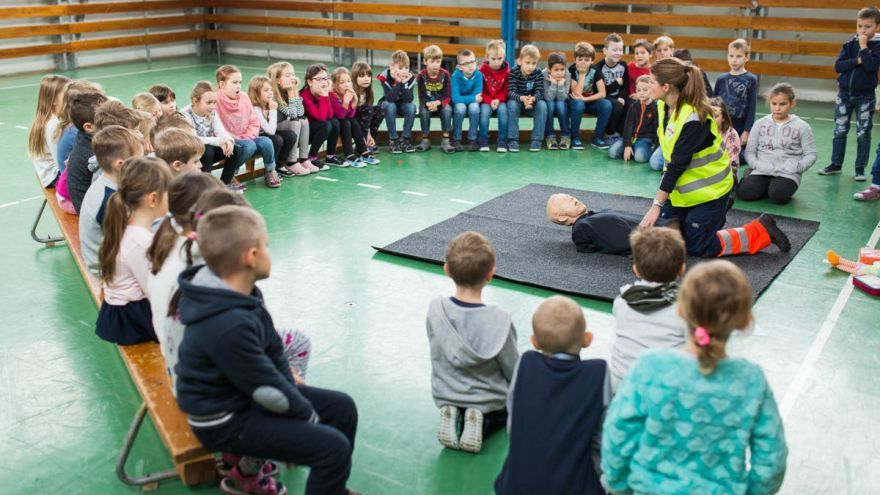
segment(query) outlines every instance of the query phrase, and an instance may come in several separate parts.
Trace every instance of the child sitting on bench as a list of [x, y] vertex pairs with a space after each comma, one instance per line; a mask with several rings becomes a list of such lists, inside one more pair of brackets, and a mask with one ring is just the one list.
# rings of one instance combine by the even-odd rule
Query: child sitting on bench
[[[267, 278], [271, 270], [271, 258], [267, 247], [268, 237], [264, 220], [255, 210], [240, 206], [224, 206], [209, 212], [199, 220], [196, 232], [201, 254], [206, 264], [186, 269], [178, 279], [180, 287], [179, 309], [181, 321], [186, 327], [178, 356], [177, 398], [180, 408], [189, 415], [188, 421], [195, 435], [207, 449], [230, 452], [241, 457], [220, 484], [225, 492], [233, 490], [262, 494], [283, 494], [287, 490], [270, 475], [275, 469], [262, 460], [271, 459], [311, 467], [305, 490], [307, 494], [338, 494], [353, 493], [346, 489], [358, 420], [355, 402], [345, 393], [297, 385], [284, 355], [283, 346], [255, 282]], [[170, 314], [179, 310], [172, 303]]]

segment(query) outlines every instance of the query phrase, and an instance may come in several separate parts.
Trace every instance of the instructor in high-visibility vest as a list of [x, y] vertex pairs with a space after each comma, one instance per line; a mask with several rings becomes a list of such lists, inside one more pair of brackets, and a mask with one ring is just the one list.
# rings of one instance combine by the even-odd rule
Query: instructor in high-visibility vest
[[675, 58], [667, 58], [654, 63], [651, 68], [653, 97], [658, 102], [658, 139], [666, 166], [652, 206], [642, 219], [640, 228], [653, 227], [659, 218], [677, 220], [690, 255], [709, 257], [755, 253], [773, 244], [785, 253], [791, 249], [789, 240], [770, 215], [762, 214], [755, 220], [741, 227], [724, 229], [729, 196], [734, 184], [734, 175], [708, 100], [700, 68]]

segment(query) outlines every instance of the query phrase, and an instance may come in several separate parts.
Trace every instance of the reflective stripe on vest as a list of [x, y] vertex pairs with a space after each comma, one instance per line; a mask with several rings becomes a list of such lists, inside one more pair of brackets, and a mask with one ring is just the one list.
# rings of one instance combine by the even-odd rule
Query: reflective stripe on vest
[[[671, 205], [678, 207], [690, 207], [717, 199], [729, 193], [733, 186], [733, 176], [729, 166], [729, 158], [723, 144], [721, 135], [712, 116], [706, 116], [710, 123], [713, 141], [710, 146], [693, 155], [691, 162], [679, 178], [670, 196]], [[691, 105], [683, 103], [677, 115], [670, 115], [670, 124], [663, 126], [666, 109], [663, 100], [658, 102], [658, 117], [661, 124], [658, 128], [658, 137], [664, 158], [667, 163], [671, 162], [672, 152], [685, 124], [699, 120], [698, 115]]]

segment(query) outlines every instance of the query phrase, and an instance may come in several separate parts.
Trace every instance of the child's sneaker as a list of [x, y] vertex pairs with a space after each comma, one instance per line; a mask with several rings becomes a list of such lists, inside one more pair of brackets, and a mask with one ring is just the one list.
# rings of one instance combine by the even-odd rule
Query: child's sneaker
[[854, 180], [858, 182], [864, 182], [868, 179], [867, 178], [865, 174], [864, 171], [856, 171], [855, 175], [854, 176]]
[[560, 140], [558, 148], [561, 150], [568, 150], [571, 146], [571, 141], [570, 137], [566, 136], [562, 136]]
[[317, 171], [326, 171], [330, 170], [330, 166], [326, 163], [321, 160], [314, 158], [310, 160], [312, 163], [317, 169]]
[[573, 138], [571, 142], [571, 149], [574, 150], [584, 150], [584, 146], [582, 142], [579, 138]]
[[369, 145], [368, 150], [371, 154], [375, 155], [380, 153], [379, 147], [376, 145], [372, 146], [370, 146]]
[[599, 138], [594, 138], [591, 144], [592, 147], [596, 149], [603, 150], [607, 150], [610, 146], [610, 145], [605, 139]]
[[401, 142], [396, 140], [390, 143], [390, 150], [392, 154], [400, 154], [404, 151], [401, 148]]
[[455, 152], [461, 152], [465, 149], [460, 140], [453, 140], [452, 144]]
[[474, 140], [470, 140], [468, 150], [472, 152], [475, 152], [480, 150], [480, 146], [478, 142]]
[[880, 186], [872, 185], [862, 191], [858, 192], [853, 195], [854, 199], [860, 201], [873, 201], [880, 200]]
[[415, 147], [410, 143], [409, 138], [404, 138], [402, 141], [400, 146], [404, 153], [412, 153], [416, 151]]
[[315, 173], [320, 171], [320, 168], [314, 164], [318, 161], [316, 157], [312, 157], [301, 162], [302, 167], [309, 171], [311, 173]]
[[833, 164], [831, 164], [818, 171], [819, 175], [827, 176], [828, 175], [835, 175], [840, 174], [842, 170], [842, 166]]
[[529, 149], [530, 152], [540, 152], [541, 150], [541, 141], [534, 140], [536, 141], [532, 141], [530, 146]]
[[480, 141], [479, 144], [479, 151], [482, 152], [487, 152], [491, 151], [489, 146], [488, 141]]
[[454, 153], [456, 150], [452, 143], [451, 143], [449, 138], [442, 138], [440, 146], [441, 150], [445, 153]]
[[221, 479], [220, 488], [224, 493], [235, 495], [285, 495], [287, 491], [285, 486], [274, 478], [270, 476], [266, 476], [262, 473], [247, 477], [241, 474], [237, 466], [230, 470], [229, 475]]
[[499, 140], [496, 150], [499, 153], [507, 153], [508, 151], [508, 146], [506, 142], [501, 140]]
[[289, 169], [294, 165], [291, 164], [289, 168], [287, 165], [278, 166], [276, 169], [279, 175], [285, 176], [289, 177], [295, 175], [293, 171]]
[[333, 165], [339, 167], [347, 167], [351, 165], [348, 163], [344, 160], [334, 155], [327, 155], [324, 160], [326, 164]]
[[231, 190], [239, 192], [243, 192], [247, 190], [247, 186], [241, 183], [235, 178], [233, 178], [229, 184]]
[[477, 453], [481, 452], [482, 442], [483, 414], [478, 410], [473, 408], [469, 408], [465, 410], [464, 419], [464, 427], [459, 441], [459, 445], [462, 450], [473, 453]]
[[303, 176], [308, 175], [312, 172], [307, 167], [306, 169], [305, 162], [301, 163], [303, 164], [297, 163], [289, 167], [288, 170], [295, 176]]
[[512, 141], [507, 144], [507, 150], [513, 153], [518, 153], [520, 150], [518, 141]]
[[351, 161], [351, 168], [363, 168], [367, 166], [367, 163], [363, 160], [364, 159], [359, 157], [352, 160]]
[[370, 152], [361, 156], [361, 161], [367, 164], [368, 165], [377, 165], [382, 162], [381, 161], [373, 156]]
[[[221, 453], [221, 459], [217, 462], [216, 466], [218, 474], [222, 477], [229, 477], [232, 469], [237, 466], [242, 457], [228, 452]], [[266, 461], [261, 469], [261, 473], [265, 476], [273, 477], [278, 475], [280, 471], [278, 465], [271, 461]]]
[[551, 137], [546, 139], [546, 146], [548, 150], [557, 150], [559, 149], [559, 145], [556, 140], [555, 137]]
[[279, 178], [274, 170], [270, 172], [267, 172], [264, 176], [264, 181], [267, 187], [272, 188], [277, 188], [281, 187], [281, 183]]
[[425, 138], [423, 138], [415, 148], [415, 151], [419, 152], [423, 152], [429, 150], [431, 147], [431, 143], [429, 139]]
[[441, 419], [438, 431], [438, 439], [441, 444], [449, 448], [459, 450], [459, 445], [458, 424], [459, 412], [456, 407], [447, 405], [440, 408]]

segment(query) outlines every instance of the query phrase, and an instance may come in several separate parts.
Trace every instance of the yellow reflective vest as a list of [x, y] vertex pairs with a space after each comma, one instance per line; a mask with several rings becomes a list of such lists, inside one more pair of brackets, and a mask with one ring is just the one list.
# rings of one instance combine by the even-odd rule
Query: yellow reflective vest
[[[711, 146], [694, 154], [690, 163], [677, 181], [669, 197], [672, 205], [676, 207], [691, 207], [717, 199], [728, 194], [732, 189], [734, 182], [733, 175], [729, 165], [729, 157], [724, 147], [722, 138], [714, 118], [709, 114], [706, 118], [710, 121], [713, 140]], [[673, 150], [685, 124], [700, 119], [693, 106], [683, 102], [677, 114], [671, 114], [668, 124], [664, 127], [666, 103], [658, 100], [658, 134], [659, 142], [665, 162], [670, 163]]]

